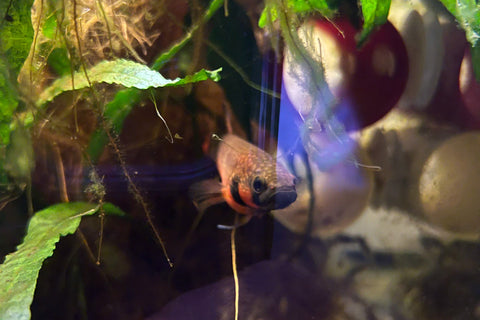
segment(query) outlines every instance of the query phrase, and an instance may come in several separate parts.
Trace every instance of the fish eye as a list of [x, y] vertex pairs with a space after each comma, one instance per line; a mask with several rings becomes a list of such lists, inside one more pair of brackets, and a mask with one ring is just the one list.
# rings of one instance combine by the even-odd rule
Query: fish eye
[[256, 176], [252, 184], [253, 190], [257, 193], [259, 193], [265, 190], [267, 187], [266, 180], [259, 176]]

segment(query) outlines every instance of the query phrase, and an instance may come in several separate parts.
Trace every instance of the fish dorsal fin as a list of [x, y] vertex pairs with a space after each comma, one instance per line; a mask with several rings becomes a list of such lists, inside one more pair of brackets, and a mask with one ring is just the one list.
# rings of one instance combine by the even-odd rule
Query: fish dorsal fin
[[265, 161], [270, 155], [264, 151], [236, 135], [228, 134], [221, 138], [217, 151], [216, 156], [217, 167], [219, 171], [223, 184], [229, 183], [228, 180], [236, 170], [245, 169], [244, 165], [249, 164], [242, 159], [248, 158], [252, 161]]
[[263, 150], [249, 142], [233, 134], [227, 134], [222, 138], [216, 134], [212, 134], [212, 139], [218, 141], [227, 146], [233, 151], [240, 153], [258, 152], [263, 153], [268, 153]]
[[[211, 139], [217, 141], [221, 142], [227, 146], [233, 151], [240, 153], [242, 151], [238, 148], [237, 148], [231, 143], [226, 142], [224, 138], [222, 138], [216, 134], [212, 134]], [[229, 134], [226, 136], [234, 136], [230, 134]]]

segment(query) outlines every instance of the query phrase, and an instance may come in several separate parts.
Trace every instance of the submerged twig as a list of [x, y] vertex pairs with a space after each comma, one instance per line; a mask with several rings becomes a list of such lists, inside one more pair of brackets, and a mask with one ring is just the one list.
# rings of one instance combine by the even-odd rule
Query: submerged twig
[[32, 92], [34, 87], [33, 80], [33, 73], [34, 67], [33, 69], [34, 63], [35, 53], [38, 40], [38, 36], [40, 32], [40, 28], [41, 18], [43, 14], [44, 7], [44, 3], [43, 0], [41, 0], [40, 3], [40, 9], [39, 11], [37, 24], [35, 28], [34, 36], [32, 44], [32, 51], [31, 55], [29, 72], [30, 88]]
[[103, 124], [107, 135], [111, 145], [116, 155], [120, 165], [122, 171], [127, 180], [128, 184], [131, 189], [135, 199], [141, 206], [145, 214], [148, 223], [161, 247], [169, 266], [173, 268], [173, 264], [167, 252], [165, 244], [160, 235], [154, 224], [152, 219], [150, 210], [141, 194], [139, 187], [136, 185], [126, 167], [126, 164], [122, 156], [117, 144], [116, 144], [111, 132], [108, 127], [105, 119], [102, 117]]
[[105, 212], [103, 208], [103, 207], [102, 203], [100, 207], [100, 212], [99, 216], [100, 220], [100, 229], [99, 242], [98, 246], [97, 253], [96, 265], [100, 265], [100, 261], [102, 246], [103, 240], [104, 226], [105, 216]]
[[241, 78], [247, 85], [256, 90], [260, 92], [268, 95], [274, 98], [281, 99], [280, 94], [274, 91], [267, 88], [264, 88], [250, 80], [243, 70], [231, 59], [226, 55], [214, 44], [205, 38], [203, 41], [220, 57], [236, 71]]
[[235, 237], [238, 221], [238, 213], [235, 213], [235, 218], [234, 225], [231, 231], [231, 241], [232, 263], [232, 268], [234, 280], [235, 298], [235, 320], [238, 320], [239, 310], [239, 284], [237, 267], [236, 260], [236, 254]]
[[161, 119], [165, 126], [168, 132], [169, 137], [164, 137], [172, 144], [174, 143], [174, 139], [167, 123], [163, 116], [159, 112], [155, 97], [154, 96], [152, 92], [153, 91], [150, 91], [151, 95], [151, 100], [153, 103], [158, 117]]
[[56, 167], [58, 183], [59, 184], [60, 196], [62, 202], [69, 202], [65, 176], [65, 173], [62, 159], [59, 147], [55, 142], [52, 147], [53, 150]]
[[181, 50], [188, 42], [200, 26], [201, 23], [206, 23], [213, 15], [223, 4], [223, 0], [213, 0], [210, 4], [208, 8], [203, 15], [201, 22], [194, 25], [191, 28], [182, 39], [174, 44], [170, 47], [169, 47], [167, 51], [162, 54], [156, 59], [151, 68], [155, 70], [159, 70], [167, 62]]
[[93, 262], [97, 261], [96, 260], [94, 255], [83, 232], [82, 232], [80, 228], [78, 228], [76, 232], [76, 234], [80, 239], [86, 250], [88, 255]]

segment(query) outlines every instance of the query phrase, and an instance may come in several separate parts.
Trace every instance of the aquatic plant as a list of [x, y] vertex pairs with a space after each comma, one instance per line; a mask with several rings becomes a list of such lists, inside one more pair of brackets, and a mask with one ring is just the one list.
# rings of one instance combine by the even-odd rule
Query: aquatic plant
[[[98, 152], [109, 142], [117, 149], [115, 137], [121, 130], [123, 121], [134, 105], [138, 103], [148, 88], [180, 86], [210, 79], [218, 82], [221, 68], [214, 71], [202, 70], [182, 78], [166, 79], [157, 70], [174, 56], [191, 38], [198, 25], [194, 25], [179, 42], [175, 42], [156, 59], [151, 67], [146, 66], [133, 47], [140, 47], [145, 56], [147, 46], [151, 46], [158, 35], [141, 27], [153, 27], [154, 17], [145, 17], [147, 1], [127, 3], [120, 1], [105, 5], [97, 1], [12, 1], [2, 3], [1, 44], [2, 97], [0, 108], [2, 113], [0, 135], [0, 172], [2, 192], [2, 208], [26, 189], [31, 192], [31, 174], [35, 161], [30, 135], [44, 116], [49, 102], [68, 91], [75, 91], [79, 97], [87, 93], [93, 111], [101, 117], [99, 131], [91, 140], [90, 152], [84, 155], [92, 165], [99, 156]], [[0, 268], [2, 294], [0, 298], [0, 319], [29, 319], [35, 284], [43, 261], [51, 255], [60, 237], [75, 232], [82, 217], [100, 211], [102, 220], [105, 214], [124, 212], [103, 201], [105, 193], [98, 176], [85, 191], [92, 194], [91, 202], [70, 202], [65, 181], [61, 187], [61, 204], [54, 204], [34, 214], [30, 221], [25, 239], [15, 252], [7, 256]], [[103, 89], [97, 87], [99, 83], [115, 84], [129, 89], [118, 92], [111, 102], [105, 105], [100, 99]], [[214, 0], [203, 16], [203, 23], [207, 21], [223, 2]], [[162, 240], [151, 221], [149, 210], [144, 204], [144, 210], [167, 259], [171, 264]], [[144, 203], [143, 197], [133, 181], [129, 179], [132, 191], [140, 203]], [[165, 13], [163, 6], [156, 6], [157, 12], [149, 13], [158, 17]], [[118, 157], [127, 178], [129, 174], [118, 150]], [[120, 13], [140, 7], [136, 14], [131, 16]], [[132, 23], [132, 16], [139, 20], [151, 20], [153, 23]], [[114, 58], [127, 55], [138, 61]], [[109, 141], [98, 138], [103, 134]]]

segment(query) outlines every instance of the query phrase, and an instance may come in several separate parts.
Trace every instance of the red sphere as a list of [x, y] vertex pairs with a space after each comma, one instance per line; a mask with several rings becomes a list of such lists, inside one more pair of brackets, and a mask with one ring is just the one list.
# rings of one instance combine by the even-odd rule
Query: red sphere
[[[313, 55], [318, 55], [315, 48], [315, 41], [319, 41], [321, 45], [321, 57], [312, 57], [317, 61], [321, 61], [325, 68], [326, 80], [331, 90], [339, 101], [339, 113], [344, 114], [353, 114], [356, 124], [354, 129], [346, 121], [347, 130], [359, 129], [369, 125], [380, 119], [394, 107], [404, 91], [408, 75], [408, 58], [406, 48], [400, 35], [390, 22], [383, 25], [372, 33], [365, 44], [359, 48], [356, 39], [361, 29], [356, 29], [347, 19], [339, 19], [332, 22], [321, 19], [306, 22], [301, 28], [313, 28], [310, 34], [304, 40], [308, 51]], [[284, 79], [287, 92], [294, 105], [299, 92], [302, 88], [288, 87], [293, 81], [288, 81], [288, 76]], [[291, 66], [283, 66], [288, 70]], [[303, 33], [298, 31], [301, 38]]]

